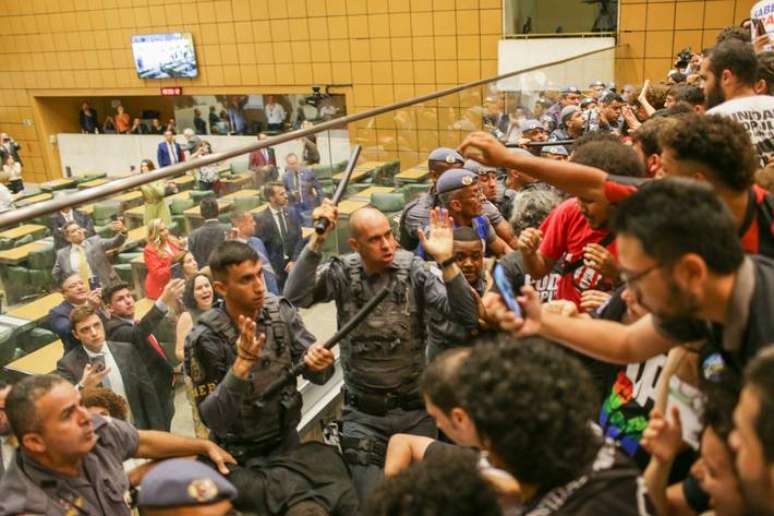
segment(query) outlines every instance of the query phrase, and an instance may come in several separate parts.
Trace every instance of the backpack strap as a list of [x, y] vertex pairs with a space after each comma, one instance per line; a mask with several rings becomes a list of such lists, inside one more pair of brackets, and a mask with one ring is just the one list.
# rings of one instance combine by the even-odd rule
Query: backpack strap
[[[572, 273], [583, 265], [584, 261], [583, 255], [577, 259], [572, 262], [563, 262], [559, 272], [563, 276]], [[603, 247], [607, 247], [615, 239], [615, 235], [613, 232], [609, 232], [598, 244]]]

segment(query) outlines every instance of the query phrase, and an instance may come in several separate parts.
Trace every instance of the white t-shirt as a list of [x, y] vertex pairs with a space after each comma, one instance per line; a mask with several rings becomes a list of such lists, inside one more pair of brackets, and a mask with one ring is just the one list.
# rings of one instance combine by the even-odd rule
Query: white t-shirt
[[283, 122], [286, 115], [284, 108], [279, 104], [275, 103], [265, 105], [265, 112], [268, 124], [280, 124]]
[[716, 114], [729, 117], [740, 123], [748, 133], [761, 159], [761, 164], [765, 165], [768, 160], [774, 158], [774, 96], [756, 95], [732, 99], [727, 101], [707, 111], [707, 114]]

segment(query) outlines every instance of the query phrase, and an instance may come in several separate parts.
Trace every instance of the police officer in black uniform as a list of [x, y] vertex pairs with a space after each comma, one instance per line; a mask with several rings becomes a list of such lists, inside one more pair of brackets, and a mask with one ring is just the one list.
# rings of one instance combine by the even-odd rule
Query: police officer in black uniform
[[265, 388], [294, 363], [303, 359], [307, 367], [304, 376], [313, 383], [322, 384], [333, 375], [334, 354], [315, 342], [292, 305], [286, 299], [266, 293], [260, 258], [250, 246], [237, 241], [227, 241], [217, 247], [209, 261], [216, 291], [223, 296], [224, 301], [200, 317], [185, 342], [185, 370], [192, 380], [195, 400], [202, 420], [211, 431], [211, 438], [234, 455], [240, 465], [228, 477], [240, 492], [235, 507], [264, 514], [283, 514], [290, 508], [307, 504], [318, 505], [311, 514], [324, 514], [335, 511], [339, 514], [354, 514], [357, 506], [345, 465], [337, 451], [320, 443], [300, 444], [296, 427], [300, 421], [302, 400], [294, 381], [290, 383], [278, 394], [265, 400], [260, 397]]
[[471, 329], [478, 325], [478, 312], [469, 287], [454, 259], [451, 223], [446, 213], [437, 208], [430, 213], [430, 235], [426, 239], [422, 229], [418, 234], [426, 252], [436, 260], [441, 271], [438, 275], [433, 265], [398, 247], [386, 217], [376, 209], [368, 207], [357, 210], [350, 218], [350, 245], [355, 253], [339, 257], [321, 265], [321, 246], [335, 224], [337, 211], [330, 201], [325, 201], [315, 212], [313, 217], [328, 219], [330, 223], [325, 235], [314, 234], [300, 256], [285, 285], [284, 295], [298, 306], [307, 307], [320, 302], [335, 300], [339, 325], [347, 321], [371, 298], [384, 287], [390, 288], [390, 294], [341, 345], [341, 357], [345, 380], [342, 437], [342, 449], [352, 472], [355, 488], [362, 502], [371, 490], [383, 477], [382, 467], [389, 437], [395, 433], [436, 436], [435, 424], [425, 411], [418, 383], [425, 364], [426, 331], [430, 309]]

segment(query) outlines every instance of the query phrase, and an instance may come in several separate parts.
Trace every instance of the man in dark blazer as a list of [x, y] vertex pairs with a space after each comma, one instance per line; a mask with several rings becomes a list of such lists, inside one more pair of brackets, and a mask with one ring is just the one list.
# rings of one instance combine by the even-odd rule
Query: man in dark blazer
[[289, 206], [298, 213], [299, 217], [305, 215], [310, 216], [312, 210], [321, 204], [323, 197], [322, 186], [312, 170], [308, 168], [302, 167], [300, 162], [296, 154], [292, 153], [286, 156], [286, 165], [282, 180], [288, 193], [289, 201]]
[[301, 221], [294, 211], [288, 209], [288, 195], [282, 183], [274, 182], [264, 186], [263, 192], [264, 198], [268, 201], [269, 207], [255, 215], [256, 227], [256, 236], [262, 240], [268, 253], [269, 260], [277, 276], [279, 288], [283, 288], [285, 281], [304, 245], [302, 234]]
[[[278, 171], [275, 152], [273, 148], [269, 147], [256, 150], [250, 153], [249, 158], [249, 168], [255, 175], [256, 186], [260, 186], [269, 181], [275, 181], [278, 177]], [[258, 141], [263, 141], [268, 139], [267, 134], [261, 133], [258, 136]]]
[[86, 238], [94, 236], [95, 232], [93, 221], [89, 216], [82, 212], [69, 207], [63, 209], [51, 216], [50, 223], [50, 228], [54, 241], [54, 247], [57, 251], [68, 244], [63, 232], [65, 224], [72, 222], [77, 223], [85, 232]]
[[[111, 222], [111, 229], [116, 233], [115, 237], [108, 239], [103, 238], [98, 235], [86, 238], [84, 229], [74, 222], [68, 223], [63, 227], [63, 233], [69, 245], [58, 250], [52, 273], [55, 281], [60, 283], [67, 277], [75, 273], [80, 273], [86, 282], [88, 277], [89, 288], [96, 288], [95, 285], [105, 287], [121, 280], [112, 266], [106, 253], [112, 250], [121, 248], [127, 237], [127, 231], [121, 220]], [[82, 271], [79, 264], [80, 252], [86, 256], [87, 267]]]
[[119, 342], [106, 341], [102, 319], [93, 308], [87, 304], [74, 309], [71, 315], [74, 336], [80, 341], [81, 345], [68, 352], [57, 363], [57, 373], [66, 379], [83, 387], [102, 386], [110, 389], [125, 398], [128, 402], [134, 426], [143, 430], [165, 430], [164, 419], [158, 397], [151, 382], [144, 364], [140, 357], [130, 344]]
[[209, 197], [202, 199], [200, 204], [200, 215], [204, 220], [204, 224], [192, 232], [188, 238], [188, 248], [196, 260], [200, 269], [207, 266], [210, 254], [221, 243], [225, 241], [226, 235], [231, 227], [218, 221], [219, 209], [216, 199]]
[[164, 140], [159, 143], [157, 150], [157, 161], [160, 168], [184, 161], [184, 155], [182, 147], [174, 140], [174, 133], [170, 130], [166, 130], [164, 133]]
[[100, 288], [90, 291], [80, 275], [76, 273], [65, 278], [61, 285], [61, 290], [64, 300], [49, 311], [48, 318], [48, 327], [59, 336], [63, 344], [65, 354], [75, 348], [80, 346], [80, 341], [73, 335], [70, 315], [74, 308], [79, 306], [88, 305], [97, 310], [101, 307]]
[[173, 279], [166, 285], [159, 298], [145, 316], [139, 321], [135, 321], [135, 303], [134, 296], [126, 283], [114, 285], [103, 290], [103, 301], [110, 315], [105, 324], [105, 330], [109, 341], [129, 343], [141, 358], [159, 401], [164, 418], [164, 430], [169, 431], [174, 413], [174, 371], [165, 352], [153, 333], [171, 308], [179, 313], [180, 301], [186, 281], [180, 279]]

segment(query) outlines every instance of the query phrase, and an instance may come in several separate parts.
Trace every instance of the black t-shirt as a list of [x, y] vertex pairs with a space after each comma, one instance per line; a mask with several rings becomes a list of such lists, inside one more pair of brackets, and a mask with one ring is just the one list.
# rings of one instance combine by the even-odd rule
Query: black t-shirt
[[639, 479], [640, 472], [630, 459], [617, 450], [612, 441], [607, 441], [601, 447], [592, 464], [577, 478], [561, 486], [542, 491], [533, 499], [526, 503], [519, 516], [546, 516], [550, 515], [597, 516], [607, 515], [626, 516], [638, 516], [644, 511], [648, 514], [656, 514], [647, 495], [643, 480]]

